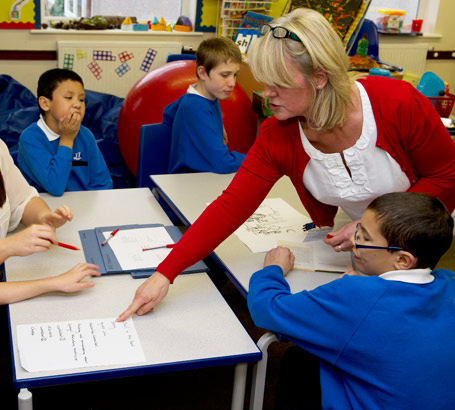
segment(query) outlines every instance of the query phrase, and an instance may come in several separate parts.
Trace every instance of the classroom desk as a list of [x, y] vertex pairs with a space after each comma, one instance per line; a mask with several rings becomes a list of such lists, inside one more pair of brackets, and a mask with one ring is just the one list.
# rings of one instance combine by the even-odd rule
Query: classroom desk
[[[194, 222], [210, 202], [216, 199], [228, 185], [235, 174], [192, 173], [188, 174], [150, 175], [150, 177], [155, 185], [155, 195], [167, 204], [183, 223], [188, 226]], [[252, 274], [263, 267], [265, 253], [252, 253], [249, 249], [234, 233], [220, 244], [211, 255], [214, 260], [243, 295], [247, 296], [249, 281]], [[262, 409], [267, 363], [267, 350], [269, 345], [279, 339], [271, 332], [266, 332], [257, 343], [263, 354], [262, 360], [254, 365], [253, 378], [250, 402], [250, 409], [258, 410]], [[312, 272], [305, 272], [293, 270], [286, 277], [293, 293], [305, 290], [310, 290], [333, 280], [338, 276], [332, 273]], [[274, 186], [267, 197], [272, 198], [282, 198], [298, 211], [305, 215], [308, 215], [288, 177], [283, 177]], [[342, 212], [336, 217], [335, 228], [339, 227], [350, 220], [348, 216]]]
[[[15, 387], [21, 389], [18, 400], [20, 410], [32, 409], [31, 394], [27, 388], [67, 383], [88, 381], [230, 364], [236, 364], [232, 408], [243, 410], [247, 363], [258, 361], [261, 357], [260, 351], [205, 272], [180, 276], [170, 288], [168, 296], [153, 312], [141, 317], [135, 316], [134, 323], [146, 357], [146, 362], [141, 364], [105, 366], [60, 371], [28, 373], [20, 366], [15, 330], [17, 325], [34, 323], [116, 317], [130, 304], [136, 289], [144, 281], [132, 279], [128, 274], [94, 277], [96, 286], [76, 294], [53, 293], [9, 305], [10, 331], [12, 339], [13, 379]], [[42, 195], [52, 209], [63, 204], [69, 205], [74, 211], [74, 220], [58, 229], [57, 234], [59, 240], [80, 247], [78, 231], [95, 227], [141, 223], [156, 223], [171, 224], [148, 188], [116, 190], [75, 192], [67, 192], [60, 198]], [[21, 258], [10, 258], [6, 263], [6, 274], [9, 281], [34, 279], [66, 271], [79, 262], [85, 261], [83, 253], [54, 246], [50, 251]]]
[[[232, 180], [234, 174], [193, 173], [185, 174], [153, 175], [151, 179], [156, 186], [156, 192], [160, 200], [164, 200], [186, 226], [191, 225], [199, 216], [210, 202], [216, 199]], [[215, 249], [213, 257], [219, 262], [221, 267], [229, 278], [245, 297], [248, 291], [249, 281], [253, 273], [262, 268], [265, 253], [252, 253], [249, 249], [234, 233], [224, 241]], [[290, 284], [292, 292], [297, 292], [305, 289], [309, 290], [333, 280], [334, 275], [329, 273], [313, 272], [291, 271], [286, 278]], [[282, 198], [298, 211], [305, 215], [308, 215], [288, 177], [283, 177], [275, 185], [267, 197], [272, 198]], [[340, 214], [336, 220], [336, 226], [340, 225], [345, 221], [349, 220], [346, 215]]]

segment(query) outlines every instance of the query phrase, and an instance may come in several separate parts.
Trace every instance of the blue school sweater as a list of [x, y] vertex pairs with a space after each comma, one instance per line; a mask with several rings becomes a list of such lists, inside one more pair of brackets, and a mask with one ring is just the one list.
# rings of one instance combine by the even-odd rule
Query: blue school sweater
[[231, 173], [237, 171], [246, 154], [233, 151], [229, 152], [228, 148], [223, 142], [223, 123], [218, 99], [212, 101], [198, 94], [188, 93], [166, 107], [163, 113], [163, 122], [172, 127], [172, 139], [169, 168], [169, 173], [198, 172]]
[[312, 290], [292, 294], [279, 266], [268, 266], [253, 275], [250, 281], [248, 300], [249, 309], [256, 325], [287, 336], [289, 340], [321, 359], [320, 376], [323, 409], [354, 409], [365, 410], [416, 409], [455, 409], [455, 273], [441, 269], [431, 272], [435, 280], [425, 284], [407, 283], [397, 280], [386, 280], [380, 277], [347, 276]]
[[24, 130], [20, 137], [18, 155], [18, 166], [29, 183], [41, 191], [46, 191], [56, 196], [60, 196], [66, 191], [92, 190], [111, 189], [113, 184], [110, 174], [104, 159], [96, 143], [94, 136], [88, 128], [81, 126], [79, 132], [74, 141], [73, 149], [59, 145], [60, 137], [51, 141], [36, 122]]

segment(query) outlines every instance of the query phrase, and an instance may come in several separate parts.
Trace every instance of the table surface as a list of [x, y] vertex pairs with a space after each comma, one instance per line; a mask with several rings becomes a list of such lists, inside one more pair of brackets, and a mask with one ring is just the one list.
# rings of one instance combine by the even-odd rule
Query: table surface
[[[158, 193], [173, 209], [185, 224], [191, 224], [196, 220], [210, 202], [216, 199], [229, 184], [235, 174], [193, 173], [186, 174], [152, 175], [151, 178], [157, 186]], [[215, 249], [215, 253], [226, 269], [226, 273], [245, 297], [248, 291], [249, 281], [253, 273], [262, 268], [264, 259], [265, 253], [254, 253], [233, 233]], [[338, 275], [331, 273], [292, 270], [286, 277], [293, 292], [312, 289], [335, 279]], [[296, 191], [288, 177], [283, 177], [275, 185], [267, 196], [269, 198], [282, 198], [293, 207], [304, 215], [308, 215], [299, 198]], [[345, 214], [340, 212], [336, 219], [335, 227], [341, 226], [351, 219]]]
[[[17, 325], [35, 323], [117, 317], [131, 302], [135, 291], [144, 280], [131, 278], [130, 274], [122, 274], [94, 277], [95, 287], [75, 294], [52, 293], [9, 305], [13, 345], [13, 362], [14, 381], [17, 388], [47, 385], [69, 382], [92, 380], [225, 364], [242, 363], [260, 360], [260, 351], [205, 272], [180, 276], [170, 288], [168, 295], [153, 312], [141, 317], [134, 316], [134, 323], [146, 357], [146, 363], [130, 365], [118, 365], [28, 373], [20, 366], [15, 330]], [[59, 199], [46, 194], [42, 196], [53, 210], [61, 204], [68, 204], [74, 211], [74, 220], [58, 229], [57, 234], [59, 241], [80, 246], [78, 231], [95, 227], [141, 223], [161, 223], [169, 226], [170, 222], [148, 188], [98, 191], [68, 192]], [[6, 262], [6, 274], [9, 281], [28, 280], [61, 273], [68, 270], [76, 264], [85, 261], [83, 252], [54, 247], [50, 251], [21, 258], [17, 257], [11, 258]]]

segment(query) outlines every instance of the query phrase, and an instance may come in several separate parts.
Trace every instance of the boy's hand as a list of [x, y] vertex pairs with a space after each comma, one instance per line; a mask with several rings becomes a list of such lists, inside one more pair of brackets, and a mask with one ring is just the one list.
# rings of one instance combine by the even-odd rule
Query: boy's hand
[[283, 271], [283, 275], [286, 276], [288, 272], [292, 269], [294, 265], [295, 257], [293, 253], [287, 248], [279, 246], [279, 247], [273, 249], [267, 252], [264, 262], [264, 267], [272, 265], [277, 265], [281, 267]]
[[227, 133], [223, 125], [223, 143], [226, 145], [228, 145], [229, 140], [228, 139]]
[[365, 276], [363, 275], [362, 275], [355, 271], [351, 269], [340, 275], [339, 275], [337, 279], [339, 279], [345, 276]]
[[80, 290], [92, 287], [95, 285], [93, 281], [89, 281], [81, 282], [85, 277], [90, 276], [102, 276], [98, 271], [99, 267], [95, 265], [91, 264], [84, 263], [80, 263], [67, 272], [55, 277], [51, 278], [52, 286], [56, 291], [60, 291], [68, 293], [80, 291]]
[[61, 145], [66, 145], [71, 144], [70, 148], [72, 148], [73, 143], [79, 131], [81, 124], [82, 120], [82, 116], [78, 109], [74, 108], [71, 108], [66, 115], [59, 120], [60, 140]]
[[41, 222], [48, 225], [55, 231], [59, 227], [63, 225], [67, 222], [72, 221], [73, 217], [73, 213], [71, 209], [66, 205], [57, 208], [54, 212], [48, 212], [41, 218]]

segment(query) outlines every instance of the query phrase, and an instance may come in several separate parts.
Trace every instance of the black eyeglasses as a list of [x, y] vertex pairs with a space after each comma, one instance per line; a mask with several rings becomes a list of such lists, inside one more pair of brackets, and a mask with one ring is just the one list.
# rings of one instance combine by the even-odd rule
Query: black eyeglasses
[[404, 249], [399, 247], [387, 247], [368, 245], [364, 245], [358, 244], [359, 237], [358, 232], [360, 224], [359, 222], [356, 226], [356, 229], [354, 237], [354, 244], [356, 249], [362, 249], [360, 248], [367, 249], [381, 249], [393, 251], [402, 251], [407, 252], [411, 254], [415, 257], [417, 257], [417, 255], [413, 252]]
[[301, 41], [298, 36], [294, 33], [283, 27], [279, 26], [274, 26], [274, 27], [268, 24], [264, 24], [261, 28], [260, 30], [260, 34], [265, 35], [271, 31], [274, 38], [280, 39], [284, 39], [288, 38], [293, 40], [296, 41], [301, 42]]

